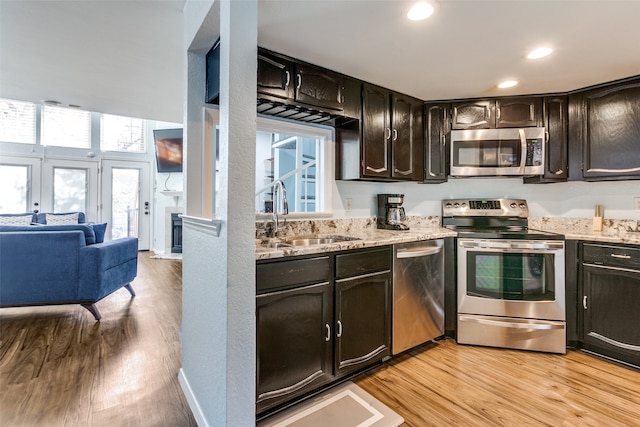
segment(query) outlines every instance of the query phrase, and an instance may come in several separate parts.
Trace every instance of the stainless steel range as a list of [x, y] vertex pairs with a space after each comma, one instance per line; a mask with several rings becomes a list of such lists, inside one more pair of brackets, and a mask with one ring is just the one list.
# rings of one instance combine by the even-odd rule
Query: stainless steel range
[[528, 228], [528, 203], [521, 199], [452, 199], [442, 201], [442, 225], [457, 232], [457, 304], [458, 310], [457, 343], [562, 353], [566, 352], [564, 236]]

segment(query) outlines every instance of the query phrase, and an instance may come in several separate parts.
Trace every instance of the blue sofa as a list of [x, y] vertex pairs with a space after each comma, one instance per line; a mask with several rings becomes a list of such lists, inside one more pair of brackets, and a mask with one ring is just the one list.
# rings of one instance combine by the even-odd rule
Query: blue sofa
[[95, 303], [124, 286], [135, 297], [135, 293], [130, 283], [137, 275], [138, 240], [134, 238], [125, 238], [106, 242], [96, 243], [95, 226], [100, 234], [100, 225], [80, 223], [80, 224], [48, 225], [0, 225], [0, 307], [28, 306], [58, 304], [80, 304], [92, 313], [96, 320], [101, 320], [101, 315]]

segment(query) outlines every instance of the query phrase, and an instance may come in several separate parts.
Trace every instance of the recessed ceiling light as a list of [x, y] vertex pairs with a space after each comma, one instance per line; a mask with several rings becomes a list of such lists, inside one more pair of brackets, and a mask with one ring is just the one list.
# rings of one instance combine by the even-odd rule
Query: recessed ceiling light
[[419, 2], [414, 5], [410, 9], [407, 14], [408, 19], [415, 21], [425, 20], [433, 14], [435, 9], [433, 5], [427, 2]]
[[516, 86], [518, 83], [518, 81], [514, 80], [508, 80], [499, 84], [498, 87], [503, 89], [506, 88], [510, 88]]
[[538, 59], [547, 56], [552, 53], [552, 49], [547, 47], [543, 47], [534, 50], [530, 52], [527, 56], [528, 59]]

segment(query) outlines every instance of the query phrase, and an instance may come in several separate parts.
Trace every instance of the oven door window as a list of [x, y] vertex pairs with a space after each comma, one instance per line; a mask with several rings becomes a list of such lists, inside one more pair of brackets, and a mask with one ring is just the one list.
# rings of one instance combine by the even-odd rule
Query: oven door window
[[497, 299], [532, 301], [555, 301], [554, 282], [554, 255], [537, 253], [508, 253], [473, 251], [467, 253], [467, 295]]

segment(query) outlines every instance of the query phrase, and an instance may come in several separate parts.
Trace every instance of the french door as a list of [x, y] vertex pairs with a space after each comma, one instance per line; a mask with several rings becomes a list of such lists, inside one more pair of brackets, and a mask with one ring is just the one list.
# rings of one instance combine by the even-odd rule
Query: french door
[[124, 237], [137, 237], [139, 241], [139, 250], [149, 250], [150, 246], [151, 204], [150, 168], [148, 163], [110, 160], [104, 160], [102, 164], [102, 199], [101, 203], [102, 209], [102, 222], [108, 223], [106, 235], [111, 239], [116, 239]]
[[0, 188], [0, 213], [18, 213], [35, 211], [49, 212], [84, 211], [88, 222], [106, 222], [108, 227], [105, 239], [110, 240], [130, 236], [139, 238], [139, 250], [146, 250], [150, 249], [151, 205], [151, 179], [149, 163], [111, 160], [103, 160], [101, 169], [99, 161], [82, 161], [54, 158], [41, 158], [3, 155], [0, 161], [0, 179], [3, 184]]

